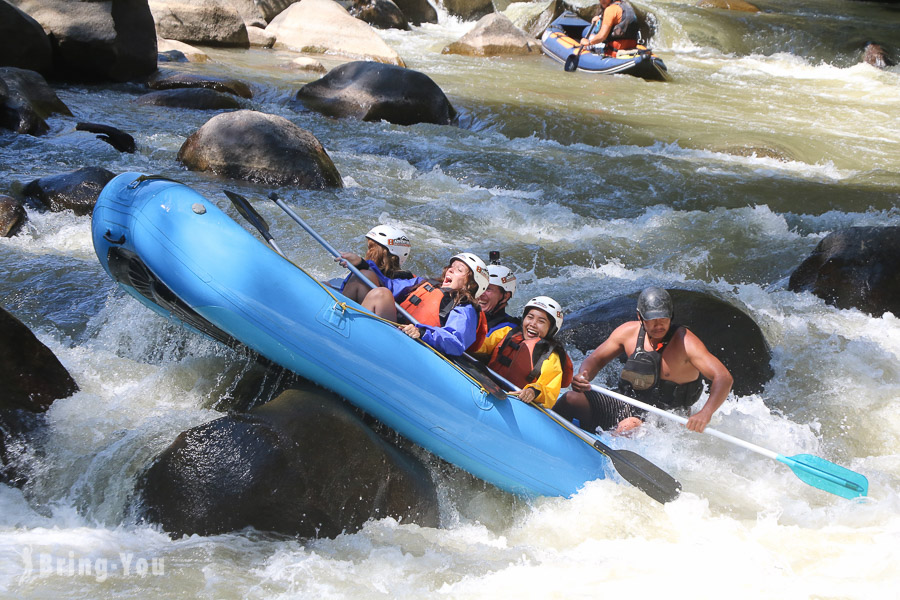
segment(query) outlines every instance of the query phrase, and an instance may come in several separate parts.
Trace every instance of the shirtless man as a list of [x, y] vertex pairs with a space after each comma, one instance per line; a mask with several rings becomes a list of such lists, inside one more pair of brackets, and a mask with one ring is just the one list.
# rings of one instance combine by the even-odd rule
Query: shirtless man
[[714, 412], [721, 406], [731, 389], [733, 378], [726, 368], [688, 328], [671, 323], [674, 313], [671, 297], [663, 288], [649, 287], [640, 294], [637, 306], [638, 320], [625, 323], [618, 328], [584, 360], [571, 385], [572, 390], [561, 396], [553, 410], [570, 420], [577, 418], [584, 429], [593, 431], [598, 427], [624, 432], [640, 425], [639, 411], [622, 402], [592, 391], [589, 383], [604, 366], [623, 353], [629, 357], [620, 375], [619, 388], [621, 393], [664, 409], [687, 412], [700, 396], [703, 387], [701, 376], [710, 381], [709, 398], [700, 410], [688, 418], [687, 428], [701, 433], [709, 423]]

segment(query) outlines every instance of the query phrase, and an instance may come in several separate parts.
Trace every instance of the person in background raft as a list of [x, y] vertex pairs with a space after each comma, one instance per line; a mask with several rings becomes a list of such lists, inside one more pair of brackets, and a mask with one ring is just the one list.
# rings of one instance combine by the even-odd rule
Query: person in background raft
[[479, 304], [487, 320], [489, 336], [499, 329], [507, 327], [517, 327], [520, 323], [519, 319], [506, 313], [507, 304], [514, 294], [516, 289], [516, 277], [510, 269], [495, 262], [499, 260], [499, 252], [493, 250], [490, 254], [491, 262], [488, 266], [489, 282], [488, 288], [478, 299]]
[[414, 339], [420, 339], [437, 350], [448, 356], [458, 356], [470, 349], [477, 349], [482, 345], [487, 333], [487, 322], [476, 300], [484, 292], [488, 285], [487, 267], [479, 257], [469, 252], [464, 252], [453, 256], [437, 281], [419, 277], [382, 279], [383, 287], [375, 288], [368, 293], [362, 303], [363, 307], [388, 320], [397, 322], [396, 302], [417, 321], [419, 325], [411, 324], [401, 325], [401, 330]]
[[[586, 30], [580, 42], [582, 46], [605, 43], [605, 52], [611, 55], [613, 50], [625, 50], [637, 48], [639, 33], [639, 27], [634, 9], [627, 0], [600, 0], [600, 14], [592, 19], [591, 25]], [[602, 21], [599, 30], [595, 35], [589, 35], [595, 28], [597, 21]]]
[[708, 424], [714, 412], [721, 406], [731, 389], [733, 378], [726, 368], [688, 328], [672, 323], [674, 311], [670, 294], [660, 287], [649, 287], [642, 292], [637, 303], [638, 320], [625, 323], [619, 327], [585, 359], [572, 383], [572, 390], [563, 395], [553, 409], [568, 420], [578, 419], [582, 428], [592, 431], [616, 427], [617, 432], [622, 433], [640, 425], [642, 411], [622, 402], [591, 390], [590, 382], [605, 365], [624, 352], [628, 357], [619, 378], [619, 392], [660, 408], [688, 413], [703, 390], [701, 375], [710, 381], [709, 398], [701, 409], [688, 417], [687, 428], [701, 433]]
[[489, 355], [488, 367], [521, 389], [512, 393], [525, 403], [537, 402], [548, 408], [552, 408], [562, 387], [568, 386], [572, 382], [573, 368], [572, 363], [561, 343], [554, 339], [563, 322], [563, 313], [559, 303], [546, 296], [540, 296], [532, 299], [524, 306], [521, 326], [508, 326], [499, 329], [489, 336], [476, 352], [481, 355]]
[[[343, 252], [334, 260], [345, 266], [350, 262], [377, 286], [384, 286], [383, 280], [398, 278], [408, 279], [414, 277], [410, 272], [400, 270], [411, 252], [411, 243], [403, 231], [390, 225], [379, 225], [374, 227], [366, 234], [367, 248], [365, 259], [352, 252]], [[360, 304], [372, 288], [351, 273], [342, 282], [340, 290], [345, 296]]]

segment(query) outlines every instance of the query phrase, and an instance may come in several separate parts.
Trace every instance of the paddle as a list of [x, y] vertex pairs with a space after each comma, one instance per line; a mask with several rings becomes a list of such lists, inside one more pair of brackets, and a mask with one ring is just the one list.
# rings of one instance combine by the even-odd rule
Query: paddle
[[[825, 491], [849, 499], [866, 496], [868, 492], [868, 482], [865, 476], [816, 456], [807, 454], [801, 454], [788, 457], [708, 427], [703, 432], [786, 464], [801, 481]], [[683, 424], [687, 424], [687, 419], [646, 403], [592, 384], [591, 389], [599, 393], [622, 401], [650, 412]]]
[[[676, 498], [681, 488], [680, 483], [655, 465], [637, 454], [626, 450], [615, 451], [551, 411], [535, 404], [537, 408], [546, 414], [553, 420], [588, 443], [598, 451], [608, 457], [619, 474], [624, 479], [659, 502], [664, 503]], [[331, 254], [336, 257], [341, 257], [339, 253], [273, 192], [268, 196]], [[268, 240], [266, 223], [245, 198], [233, 193], [226, 193], [233, 200], [236, 196], [243, 206], [239, 211], [243, 216], [251, 215], [247, 218]], [[354, 265], [347, 263], [347, 267], [360, 279], [373, 288], [377, 286], [360, 273]], [[487, 370], [493, 377], [513, 390], [519, 390], [516, 386], [488, 368]], [[417, 320], [395, 303], [398, 311], [413, 324], [418, 324]], [[508, 399], [499, 388], [494, 389], [488, 388], [489, 393], [502, 400]], [[469, 354], [463, 354], [466, 358], [475, 361]]]
[[[564, 66], [564, 70], [567, 72], [572, 72], [577, 69], [580, 59], [581, 53], [586, 49], [590, 50], [597, 46], [603, 47], [603, 43], [595, 45], [580, 45], [577, 52], [569, 55], [566, 60]], [[593, 24], [585, 37], [589, 39], [591, 35], [593, 35], [595, 26], [601, 25], [599, 20], [594, 24]]]
[[283, 257], [286, 258], [269, 232], [268, 225], [264, 218], [256, 211], [245, 197], [225, 189], [224, 193], [232, 202], [240, 214], [258, 230], [277, 253]]

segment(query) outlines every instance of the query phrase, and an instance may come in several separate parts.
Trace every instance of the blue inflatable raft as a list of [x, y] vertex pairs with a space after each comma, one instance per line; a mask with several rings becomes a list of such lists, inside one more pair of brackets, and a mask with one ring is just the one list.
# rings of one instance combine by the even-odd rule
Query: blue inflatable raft
[[94, 248], [103, 267], [129, 294], [158, 313], [230, 345], [244, 345], [268, 359], [331, 390], [437, 456], [508, 492], [529, 496], [571, 496], [588, 481], [606, 477], [611, 471], [610, 459], [544, 413], [489, 387], [421, 342], [412, 339], [281, 257], [203, 196], [176, 181], [127, 172], [112, 179], [101, 192], [93, 213], [92, 230]]
[[[628, 74], [648, 80], [665, 81], [669, 79], [666, 65], [646, 47], [639, 45], [635, 50], [618, 50], [614, 56], [608, 56], [598, 49], [585, 50], [577, 58], [577, 71], [604, 74]], [[580, 40], [590, 23], [569, 12], [565, 12], [548, 26], [541, 37], [542, 51], [549, 57], [563, 64], [577, 53]]]

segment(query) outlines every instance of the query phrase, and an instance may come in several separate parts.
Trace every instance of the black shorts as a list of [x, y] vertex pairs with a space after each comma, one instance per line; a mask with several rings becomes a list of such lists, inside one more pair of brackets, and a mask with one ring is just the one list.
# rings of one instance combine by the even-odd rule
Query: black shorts
[[597, 429], [610, 430], [615, 428], [621, 420], [632, 416], [643, 417], [645, 412], [615, 398], [591, 390], [584, 393], [591, 409], [592, 423], [584, 424], [591, 432]]

